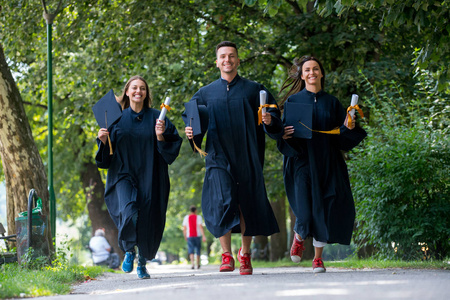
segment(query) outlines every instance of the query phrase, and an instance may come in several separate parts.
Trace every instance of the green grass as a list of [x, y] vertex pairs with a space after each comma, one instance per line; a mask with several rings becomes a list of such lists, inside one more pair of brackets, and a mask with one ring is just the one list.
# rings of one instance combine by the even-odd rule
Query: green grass
[[[324, 261], [326, 267], [344, 268], [353, 269], [362, 269], [366, 268], [375, 269], [399, 268], [422, 269], [439, 269], [450, 270], [450, 265], [449, 261], [408, 261], [386, 260], [364, 259], [347, 259], [340, 261]], [[303, 261], [300, 263], [294, 263], [289, 259], [284, 259], [276, 262], [256, 261], [252, 260], [253, 267], [261, 268], [280, 267], [312, 267], [312, 261], [310, 260]]]
[[60, 265], [51, 267], [43, 267], [39, 269], [29, 269], [21, 266], [16, 263], [8, 263], [0, 266], [0, 299], [10, 298], [58, 295], [68, 294], [71, 289], [71, 284], [84, 281], [88, 276], [94, 278], [107, 270], [101, 267], [64, 266]]

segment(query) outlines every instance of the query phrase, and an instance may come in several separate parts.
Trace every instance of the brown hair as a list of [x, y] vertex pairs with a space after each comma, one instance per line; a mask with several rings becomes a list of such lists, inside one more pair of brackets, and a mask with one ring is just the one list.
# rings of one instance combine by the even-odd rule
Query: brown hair
[[232, 42], [228, 41], [223, 41], [219, 43], [216, 47], [215, 52], [217, 56], [217, 51], [222, 47], [232, 47], [236, 49], [236, 53], [238, 56], [238, 50], [236, 44]]
[[302, 74], [302, 68], [305, 62], [313, 60], [317, 62], [321, 70], [323, 76], [321, 79], [321, 85], [322, 89], [324, 88], [325, 78], [325, 71], [322, 64], [319, 60], [312, 56], [304, 56], [300, 58], [295, 58], [292, 66], [288, 72], [288, 78], [283, 82], [282, 86], [278, 95], [280, 95], [283, 91], [287, 90], [286, 94], [283, 97], [279, 104], [281, 109], [288, 97], [296, 93], [297, 93], [305, 88], [305, 81], [301, 78]]
[[122, 106], [122, 109], [127, 109], [130, 105], [130, 100], [126, 93], [131, 84], [134, 80], [140, 80], [144, 82], [147, 91], [143, 106], [144, 108], [151, 107], [152, 101], [151, 91], [150, 90], [147, 83], [144, 78], [138, 75], [131, 77], [126, 84], [123, 90], [122, 96], [119, 98], [119, 102]]

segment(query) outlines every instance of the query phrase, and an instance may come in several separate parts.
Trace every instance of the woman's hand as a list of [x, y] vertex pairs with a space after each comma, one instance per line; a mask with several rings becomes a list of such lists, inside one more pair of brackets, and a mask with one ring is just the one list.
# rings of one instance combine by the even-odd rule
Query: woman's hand
[[101, 128], [98, 133], [98, 138], [103, 142], [101, 143], [106, 144], [107, 138], [109, 134], [109, 133], [106, 128]]
[[284, 130], [284, 134], [282, 138], [284, 139], [288, 139], [293, 137], [292, 136], [294, 132], [294, 126], [285, 126]]
[[348, 113], [344, 122], [344, 124], [347, 128], [351, 130], [355, 128], [356, 117], [356, 113], [351, 119], [351, 121], [349, 125], [348, 118]]
[[185, 127], [185, 133], [188, 138], [188, 139], [192, 139], [193, 137], [193, 128], [189, 126], [187, 127]]
[[165, 125], [165, 120], [159, 120], [159, 119], [156, 121], [155, 130], [157, 136], [157, 140], [160, 141], [165, 141], [163, 134], [164, 133], [166, 128]]
[[262, 121], [263, 121], [265, 125], [270, 125], [272, 121], [272, 119], [271, 114], [266, 112], [267, 113], [262, 113]]

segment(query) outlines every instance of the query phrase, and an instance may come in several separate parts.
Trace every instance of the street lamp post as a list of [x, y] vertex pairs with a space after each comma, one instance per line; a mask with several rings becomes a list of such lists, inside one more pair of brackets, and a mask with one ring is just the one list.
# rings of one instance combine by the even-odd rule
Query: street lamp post
[[48, 61], [47, 65], [48, 89], [48, 183], [50, 206], [50, 224], [52, 236], [54, 239], [56, 235], [56, 201], [54, 192], [53, 181], [53, 154], [52, 150], [53, 144], [53, 125], [52, 88], [52, 27], [53, 21], [59, 11], [62, 3], [62, 0], [59, 1], [58, 7], [54, 13], [49, 13], [47, 10], [45, 0], [42, 0], [42, 3], [44, 10], [43, 16], [46, 21], [47, 25], [47, 57]]

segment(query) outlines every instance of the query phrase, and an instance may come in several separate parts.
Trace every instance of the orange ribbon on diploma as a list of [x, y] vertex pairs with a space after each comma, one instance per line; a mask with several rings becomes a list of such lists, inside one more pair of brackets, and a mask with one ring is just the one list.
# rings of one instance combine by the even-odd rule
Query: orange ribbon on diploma
[[171, 107], [170, 106], [165, 104], [166, 103], [161, 103], [160, 107], [161, 109], [166, 108], [169, 112], [171, 109]]
[[273, 104], [263, 104], [265, 105], [260, 105], [258, 111], [258, 124], [259, 126], [262, 122], [262, 114], [263, 108], [267, 108], [268, 107], [273, 108], [277, 108], [277, 105]]
[[165, 102], [160, 105], [161, 110], [160, 114], [158, 118], [160, 120], [164, 120], [166, 113], [171, 110], [171, 107], [169, 106], [171, 99], [170, 97], [166, 97]]
[[356, 109], [363, 119], [364, 117], [364, 115], [362, 111], [359, 106], [359, 105], [355, 104], [357, 105], [349, 106], [347, 109], [348, 122], [352, 122], [352, 114], [349, 112], [353, 109]]

